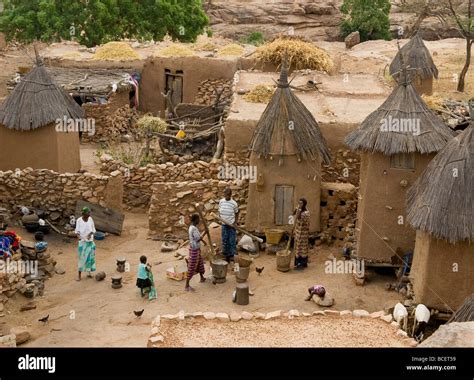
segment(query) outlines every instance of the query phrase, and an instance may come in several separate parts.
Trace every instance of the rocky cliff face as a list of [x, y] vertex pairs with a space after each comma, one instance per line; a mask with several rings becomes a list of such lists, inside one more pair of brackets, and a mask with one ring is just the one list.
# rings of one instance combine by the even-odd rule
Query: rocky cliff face
[[[261, 31], [267, 39], [281, 33], [302, 35], [311, 40], [321, 40], [332, 41], [341, 40], [339, 27], [342, 17], [339, 10], [342, 0], [205, 0], [205, 6], [210, 19], [213, 31], [218, 35], [235, 39], [239, 39], [255, 31]], [[435, 18], [428, 18], [422, 23], [421, 28], [424, 39], [431, 40], [442, 38], [459, 37], [455, 29], [446, 28]], [[398, 6], [393, 6], [390, 17], [392, 34], [396, 37], [400, 27], [407, 31], [416, 19], [416, 15], [412, 13], [404, 13]]]

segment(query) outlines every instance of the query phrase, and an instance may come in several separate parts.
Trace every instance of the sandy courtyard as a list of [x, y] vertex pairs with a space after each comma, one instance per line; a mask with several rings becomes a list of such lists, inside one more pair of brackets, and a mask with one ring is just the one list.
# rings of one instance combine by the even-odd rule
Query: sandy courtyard
[[[81, 347], [95, 346], [108, 347], [146, 347], [152, 320], [158, 314], [176, 313], [181, 310], [188, 312], [208, 311], [229, 313], [233, 311], [265, 312], [295, 309], [306, 312], [324, 309], [311, 302], [304, 302], [308, 287], [317, 283], [323, 283], [336, 300], [333, 309], [340, 310], [364, 309], [370, 312], [382, 310], [386, 304], [394, 305], [400, 298], [398, 293], [384, 291], [384, 283], [395, 279], [390, 276], [372, 276], [370, 281], [363, 287], [357, 287], [349, 274], [325, 274], [323, 263], [331, 253], [340, 259], [340, 249], [323, 247], [318, 247], [310, 255], [311, 262], [309, 268], [303, 272], [280, 273], [276, 269], [275, 257], [263, 253], [256, 260], [256, 266], [265, 266], [264, 273], [260, 276], [252, 269], [249, 279], [250, 288], [254, 293], [248, 306], [240, 306], [232, 303], [231, 298], [236, 283], [233, 274], [229, 273], [226, 284], [213, 285], [210, 281], [199, 285], [197, 277], [190, 283], [196, 287], [196, 293], [184, 292], [184, 283], [165, 278], [166, 269], [176, 262], [175, 254], [159, 252], [161, 243], [147, 239], [148, 221], [146, 214], [127, 213], [122, 236], [109, 236], [103, 241], [97, 241], [97, 269], [107, 272], [107, 278], [101, 282], [86, 278], [79, 282], [75, 281], [76, 274], [76, 241], [66, 240], [53, 233], [47, 236], [49, 251], [58, 262], [57, 266], [66, 270], [65, 275], [56, 275], [45, 282], [45, 296], [35, 298], [36, 309], [20, 312], [20, 308], [31, 301], [18, 293], [5, 305], [4, 317], [0, 317], [0, 333], [7, 333], [11, 327], [27, 325], [33, 338], [24, 346]], [[147, 255], [154, 268], [158, 299], [150, 302], [141, 298], [135, 285], [137, 266], [141, 254]], [[110, 277], [115, 274], [116, 260], [123, 256], [130, 264], [130, 272], [123, 274], [124, 286], [118, 290], [111, 289]], [[145, 308], [142, 318], [136, 319], [132, 311]], [[17, 228], [23, 239], [32, 240], [32, 235]], [[50, 322], [44, 326], [38, 319], [50, 314]]]

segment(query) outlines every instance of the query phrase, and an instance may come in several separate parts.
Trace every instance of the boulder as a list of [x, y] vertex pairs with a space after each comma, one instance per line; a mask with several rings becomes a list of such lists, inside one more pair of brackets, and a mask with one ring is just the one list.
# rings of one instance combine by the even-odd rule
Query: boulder
[[313, 301], [320, 306], [326, 307], [330, 307], [334, 305], [334, 300], [327, 292], [324, 297], [324, 298], [321, 299], [320, 297], [316, 296], [313, 297]]
[[472, 348], [474, 340], [474, 321], [469, 322], [454, 322], [443, 325], [428, 338], [419, 345], [419, 347], [466, 347]]
[[357, 31], [349, 34], [345, 39], [345, 44], [347, 49], [350, 49], [361, 42], [360, 37], [360, 33]]

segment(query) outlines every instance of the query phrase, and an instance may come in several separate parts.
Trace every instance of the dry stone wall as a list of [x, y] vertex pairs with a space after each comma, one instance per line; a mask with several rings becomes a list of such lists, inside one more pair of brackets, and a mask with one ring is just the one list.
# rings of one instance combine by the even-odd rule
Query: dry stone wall
[[149, 206], [151, 197], [153, 192], [152, 185], [156, 182], [174, 182], [212, 180], [218, 179], [218, 165], [200, 161], [189, 162], [181, 164], [174, 164], [169, 162], [165, 164], [150, 164], [144, 167], [136, 167], [127, 165], [122, 162], [114, 160], [110, 155], [105, 154], [101, 156], [102, 167], [100, 173], [108, 175], [115, 171], [121, 171], [124, 184], [124, 196], [123, 203], [129, 206], [140, 208]]
[[212, 220], [211, 213], [217, 213], [219, 200], [223, 197], [223, 191], [227, 186], [233, 190], [233, 197], [239, 205], [239, 219], [238, 223], [245, 221], [246, 211], [246, 204], [248, 188], [248, 183], [244, 182], [212, 180], [207, 179], [202, 181], [170, 182], [155, 183], [152, 188], [153, 192], [149, 212], [149, 229], [152, 234], [170, 234], [182, 237], [186, 237], [189, 224], [189, 216], [196, 211], [195, 206], [197, 202], [203, 205], [203, 213], [205, 220]]
[[230, 98], [233, 93], [232, 84], [232, 80], [220, 79], [207, 79], [209, 80], [202, 81], [199, 86], [197, 95], [195, 101], [198, 104], [209, 105], [214, 103], [216, 99], [216, 95], [215, 90], [221, 88], [224, 90], [221, 96], [221, 99]]
[[23, 170], [0, 172], [0, 207], [16, 212], [18, 205], [43, 209], [46, 213], [59, 212], [64, 218], [74, 213], [77, 200], [85, 200], [106, 207], [121, 208], [116, 199], [116, 194], [122, 192], [122, 180], [120, 171], [110, 172], [109, 176], [86, 173], [59, 173], [45, 169], [34, 170], [30, 167]]

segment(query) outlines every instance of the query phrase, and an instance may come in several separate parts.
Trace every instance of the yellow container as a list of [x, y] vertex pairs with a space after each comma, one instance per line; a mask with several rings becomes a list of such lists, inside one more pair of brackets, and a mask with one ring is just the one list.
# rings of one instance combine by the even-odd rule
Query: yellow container
[[269, 244], [279, 244], [279, 243], [281, 240], [285, 231], [280, 229], [269, 229], [265, 231], [266, 241]]
[[179, 130], [176, 135], [176, 138], [183, 139], [186, 135], [186, 134], [183, 130]]

